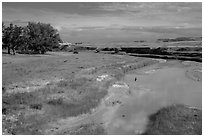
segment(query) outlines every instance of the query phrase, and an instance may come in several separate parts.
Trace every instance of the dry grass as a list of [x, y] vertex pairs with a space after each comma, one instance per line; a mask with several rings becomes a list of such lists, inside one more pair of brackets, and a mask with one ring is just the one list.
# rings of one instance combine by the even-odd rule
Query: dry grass
[[202, 133], [202, 111], [198, 109], [194, 108], [190, 108], [186, 106], [182, 105], [175, 105], [167, 107], [161, 109], [157, 112], [156, 113], [149, 116], [149, 122], [147, 126], [147, 128], [144, 134], [153, 135], [197, 135], [201, 135]]
[[83, 124], [77, 127], [73, 130], [71, 130], [65, 131], [60, 134], [64, 135], [62, 134], [77, 135], [105, 135], [107, 134], [105, 130], [101, 125], [93, 123], [88, 123], [90, 124]]
[[[7, 132], [11, 134], [42, 134], [39, 130], [39, 126], [44, 125], [49, 120], [54, 120], [57, 118], [64, 118], [70, 116], [76, 116], [84, 113], [88, 113], [99, 104], [101, 99], [107, 94], [107, 90], [98, 91], [100, 90], [93, 84], [88, 79], [82, 78], [83, 79], [78, 79], [69, 84], [65, 81], [60, 81], [57, 85], [53, 87], [53, 85], [40, 89], [34, 92], [29, 92], [12, 94], [3, 96], [3, 112], [5, 115], [10, 114], [14, 114], [17, 119], [17, 125], [12, 124], [10, 120], [5, 120], [4, 125], [4, 129], [9, 129]], [[19, 112], [25, 112], [28, 108], [34, 110], [32, 111], [38, 110], [42, 110], [45, 112], [43, 115], [39, 113], [25, 117], [25, 115], [21, 115], [21, 118], [14, 113]], [[9, 125], [14, 125], [10, 129]], [[18, 124], [22, 122], [24, 124]], [[30, 129], [26, 131], [26, 129]]]

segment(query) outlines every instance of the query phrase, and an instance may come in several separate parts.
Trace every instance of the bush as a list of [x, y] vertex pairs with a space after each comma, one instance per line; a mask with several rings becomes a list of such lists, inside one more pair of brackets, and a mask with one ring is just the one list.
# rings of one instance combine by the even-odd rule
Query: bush
[[79, 52], [75, 50], [74, 52], [73, 50], [73, 54], [78, 54]]
[[35, 103], [37, 104], [32, 104], [31, 103], [30, 108], [34, 109], [38, 109], [41, 110], [42, 108], [42, 104], [40, 103]]

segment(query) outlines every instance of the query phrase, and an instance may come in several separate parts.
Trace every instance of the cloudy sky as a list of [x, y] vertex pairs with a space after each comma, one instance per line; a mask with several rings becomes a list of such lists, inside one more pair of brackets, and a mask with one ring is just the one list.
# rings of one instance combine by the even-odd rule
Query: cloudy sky
[[96, 42], [119, 41], [129, 41], [143, 39], [154, 39], [164, 37], [191, 36], [202, 36], [202, 3], [160, 3], [156, 2], [152, 3], [140, 3], [142, 2], [134, 3], [97, 3], [69, 3], [71, 2], [63, 3], [20, 3], [2, 2], [2, 19], [7, 25], [11, 22], [18, 25], [26, 25], [28, 21], [49, 23], [59, 30], [60, 35], [64, 41], [73, 42]]

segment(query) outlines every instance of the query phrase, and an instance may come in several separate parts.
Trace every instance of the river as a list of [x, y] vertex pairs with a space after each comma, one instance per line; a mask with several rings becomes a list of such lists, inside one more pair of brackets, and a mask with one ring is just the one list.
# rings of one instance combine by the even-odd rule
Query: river
[[[136, 71], [125, 75], [124, 80], [129, 86], [130, 90], [130, 97], [124, 101], [122, 105], [119, 106], [116, 110], [111, 112], [111, 116], [109, 117], [109, 121], [106, 127], [108, 134], [139, 134], [144, 131], [147, 124], [148, 118], [150, 114], [154, 113], [163, 107], [174, 104], [183, 104], [202, 109], [202, 82], [196, 81], [190, 79], [185, 75], [186, 69], [185, 67], [177, 67], [173, 66], [171, 67], [163, 65], [162, 67], [156, 68], [155, 66], [151, 68], [145, 69], [139, 73]], [[135, 82], [135, 77], [138, 79]]]

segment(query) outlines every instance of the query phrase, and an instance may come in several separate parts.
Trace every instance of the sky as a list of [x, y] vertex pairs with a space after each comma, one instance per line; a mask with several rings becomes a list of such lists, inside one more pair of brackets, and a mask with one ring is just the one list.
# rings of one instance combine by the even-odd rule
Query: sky
[[167, 2], [162, 3], [160, 2], [146, 2], [148, 3], [136, 2], [129, 3], [123, 2], [122, 3], [116, 2], [110, 3], [98, 2], [94, 3], [88, 2], [76, 2], [78, 3], [70, 2], [32, 2], [25, 3], [27, 2], [2, 2], [2, 21], [8, 24], [11, 22], [19, 26], [25, 26], [29, 21], [49, 23], [55, 28], [58, 29], [60, 35], [63, 41], [72, 42], [102, 42], [123, 41], [146, 40], [161, 38], [187, 36], [202, 36], [202, 2], [190, 2], [186, 3], [182, 2], [178, 3], [174, 2], [171, 3]]

